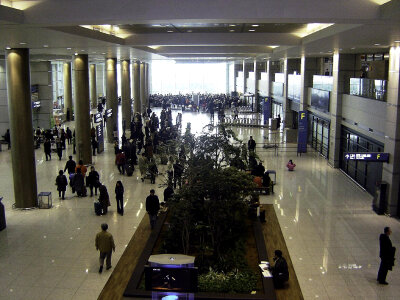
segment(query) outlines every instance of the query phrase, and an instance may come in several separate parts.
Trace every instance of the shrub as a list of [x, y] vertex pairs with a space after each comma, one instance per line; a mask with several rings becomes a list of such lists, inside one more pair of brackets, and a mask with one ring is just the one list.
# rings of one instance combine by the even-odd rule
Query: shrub
[[232, 293], [250, 293], [256, 289], [257, 282], [257, 278], [255, 274], [251, 271], [247, 271], [241, 272], [237, 270], [230, 272], [226, 273], [222, 272], [217, 272], [210, 268], [210, 271], [206, 274], [200, 275], [198, 279], [198, 287], [200, 292]]

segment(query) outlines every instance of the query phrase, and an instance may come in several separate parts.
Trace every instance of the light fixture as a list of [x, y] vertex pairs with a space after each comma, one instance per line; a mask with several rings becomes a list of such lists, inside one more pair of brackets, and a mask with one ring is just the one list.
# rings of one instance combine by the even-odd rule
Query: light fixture
[[68, 47], [67, 50], [71, 50], [73, 48]]
[[74, 55], [77, 56], [78, 54], [79, 53], [75, 52]]
[[7, 50], [11, 50], [11, 47], [7, 46], [6, 49]]
[[350, 49], [353, 50], [357, 48], [353, 47]]
[[96, 52], [91, 53], [94, 54], [96, 54]]
[[261, 25], [257, 24], [254, 24], [250, 26], [254, 27], [259, 27]]
[[171, 30], [166, 31], [169, 33], [173, 33], [173, 31]]
[[18, 44], [22, 45], [26, 45], [28, 43], [24, 42], [21, 42]]
[[380, 46], [382, 44], [378, 43], [373, 44], [376, 46]]
[[191, 33], [193, 31], [191, 30], [187, 30], [188, 33]]
[[231, 29], [233, 30], [228, 30], [231, 32], [235, 32], [235, 30]]
[[230, 27], [235, 27], [237, 25], [235, 24], [229, 24]]
[[86, 51], [82, 49], [81, 52]]
[[155, 27], [164, 27], [162, 25], [158, 24], [153, 24], [150, 26]]
[[251, 32], [255, 32], [255, 29], [250, 29], [247, 31]]
[[107, 53], [102, 53], [102, 55], [105, 55]]
[[47, 48], [49, 46], [47, 45], [43, 45], [44, 48]]

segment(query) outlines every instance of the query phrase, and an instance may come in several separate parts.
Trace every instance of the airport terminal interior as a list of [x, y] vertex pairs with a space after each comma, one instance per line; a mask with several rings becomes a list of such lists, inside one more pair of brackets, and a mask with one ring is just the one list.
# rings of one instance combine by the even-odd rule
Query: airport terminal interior
[[[120, 173], [116, 165], [116, 148], [123, 148], [125, 136], [146, 153], [136, 136], [138, 119], [145, 127], [149, 108], [159, 119], [170, 109], [170, 116], [159, 132], [177, 131], [179, 135], [189, 132], [198, 137], [211, 124], [231, 129], [246, 147], [251, 136], [256, 142], [255, 153], [271, 177], [273, 190], [259, 196], [259, 205], [273, 207], [287, 248], [286, 257], [298, 281], [299, 291], [289, 299], [400, 299], [400, 271], [396, 260], [383, 285], [376, 280], [381, 261], [379, 237], [387, 226], [391, 228], [390, 242], [398, 249], [400, 241], [400, 0], [321, 0], [299, 1], [228, 0], [224, 1], [132, 0], [0, 0], [0, 299], [107, 299], [102, 292], [136, 233], [150, 233], [145, 199], [153, 188], [162, 202], [169, 165], [162, 163], [160, 152], [154, 152], [159, 174], [153, 184], [144, 177], [136, 163], [131, 177]], [[59, 197], [56, 180], [59, 170], [64, 170], [69, 155], [98, 171], [101, 183], [107, 187], [111, 203], [106, 214], [97, 216], [93, 207], [99, 195], [80, 197], [67, 186], [64, 200]], [[99, 254], [94, 241], [102, 223], [107, 223], [115, 242], [111, 268], [99, 272]], [[57, 154], [57, 139], [49, 144], [51, 159], [46, 156], [44, 142], [55, 128], [74, 132], [71, 143], [67, 141], [60, 160]], [[114, 190], [117, 180], [124, 185], [123, 215], [118, 211]], [[159, 299], [195, 299], [171, 295]], [[288, 171], [290, 159], [296, 164], [294, 171]], [[261, 299], [286, 299], [277, 291], [277, 298], [256, 298]], [[136, 231], [144, 223], [148, 231]], [[284, 290], [294, 288], [286, 283]]]

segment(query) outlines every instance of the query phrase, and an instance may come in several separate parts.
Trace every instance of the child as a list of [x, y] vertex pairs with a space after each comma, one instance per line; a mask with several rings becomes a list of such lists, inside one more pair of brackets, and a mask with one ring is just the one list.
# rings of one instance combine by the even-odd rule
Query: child
[[288, 170], [290, 171], [294, 171], [294, 169], [296, 165], [297, 164], [294, 164], [292, 160], [289, 160], [288, 164], [287, 165]]
[[117, 205], [117, 211], [122, 217], [124, 212], [123, 202], [123, 198], [124, 188], [121, 181], [117, 181], [116, 185], [115, 190]]

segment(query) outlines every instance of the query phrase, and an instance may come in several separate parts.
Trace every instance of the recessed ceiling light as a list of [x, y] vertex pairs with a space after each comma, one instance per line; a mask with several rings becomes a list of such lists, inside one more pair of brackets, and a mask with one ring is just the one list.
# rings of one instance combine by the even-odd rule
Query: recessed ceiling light
[[400, 40], [396, 40], [393, 42], [397, 43], [400, 43]]
[[6, 49], [9, 50], [12, 48], [8, 46], [7, 45]]
[[175, 31], [170, 30], [166, 31], [169, 33], [173, 33]]
[[49, 46], [47, 45], [43, 45], [44, 48], [47, 48]]
[[350, 49], [353, 50], [357, 48], [353, 47]]
[[377, 43], [373, 44], [376, 46], [380, 46], [382, 44]]
[[254, 24], [250, 26], [254, 27], [259, 27], [261, 25], [257, 24]]
[[67, 50], [71, 50], [73, 48], [68, 47]]
[[235, 32], [235, 30], [231, 29], [233, 30], [228, 30], [231, 32]]
[[81, 51], [84, 52], [82, 51], [86, 51], [82, 49]]
[[77, 56], [78, 54], [79, 53], [75, 52], [74, 55]]
[[249, 32], [254, 32], [256, 30], [254, 29], [249, 29]]
[[102, 55], [105, 55], [107, 53], [102, 53]]
[[155, 27], [164, 27], [162, 25], [158, 24], [153, 24], [150, 26]]
[[229, 24], [230, 27], [235, 27], [237, 25], [235, 24]]
[[193, 31], [191, 30], [187, 30], [188, 33], [191, 33]]
[[28, 43], [24, 42], [21, 42], [18, 44], [22, 45], [26, 45]]

